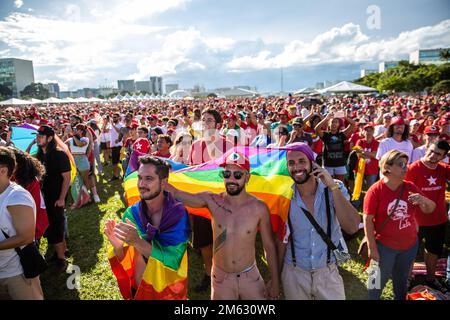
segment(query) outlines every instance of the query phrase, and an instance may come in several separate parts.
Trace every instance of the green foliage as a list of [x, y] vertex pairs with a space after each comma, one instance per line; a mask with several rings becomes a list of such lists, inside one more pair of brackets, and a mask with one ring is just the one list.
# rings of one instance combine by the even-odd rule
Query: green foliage
[[0, 100], [7, 99], [11, 97], [12, 95], [12, 90], [8, 87], [4, 85], [0, 84]]
[[376, 88], [380, 91], [395, 92], [413, 92], [430, 91], [438, 83], [450, 79], [450, 63], [446, 63], [438, 66], [436, 65], [413, 65], [406, 61], [400, 61], [398, 66], [381, 73], [372, 74], [354, 81], [356, 83]]
[[433, 86], [431, 91], [434, 93], [440, 94], [444, 94], [450, 92], [450, 80], [444, 80], [437, 83]]
[[20, 92], [20, 94], [23, 99], [27, 99], [34, 98], [42, 100], [49, 98], [50, 95], [48, 89], [46, 89], [42, 83], [32, 83], [24, 88], [24, 90]]

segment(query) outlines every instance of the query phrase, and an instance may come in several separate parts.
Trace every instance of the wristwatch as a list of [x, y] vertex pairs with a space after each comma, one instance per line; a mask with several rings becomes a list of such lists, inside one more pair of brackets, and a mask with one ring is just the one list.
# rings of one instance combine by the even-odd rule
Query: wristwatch
[[328, 188], [332, 191], [339, 189], [340, 189], [340, 185], [337, 183], [336, 183], [332, 186]]

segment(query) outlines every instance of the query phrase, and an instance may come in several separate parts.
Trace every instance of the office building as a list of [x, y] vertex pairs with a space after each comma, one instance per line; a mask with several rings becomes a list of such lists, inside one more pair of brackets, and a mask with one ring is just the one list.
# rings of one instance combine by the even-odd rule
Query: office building
[[59, 98], [60, 96], [60, 91], [59, 84], [57, 83], [49, 83], [47, 84], [43, 84], [44, 88], [45, 88], [49, 91], [49, 95], [50, 97], [54, 97]]
[[165, 92], [167, 95], [174, 91], [179, 90], [179, 85], [177, 84], [166, 84], [165, 87]]
[[20, 92], [27, 86], [34, 83], [34, 74], [33, 65], [32, 61], [13, 58], [7, 58], [3, 59], [0, 59], [0, 83], [12, 90], [12, 97], [16, 98], [20, 98]]
[[162, 86], [162, 77], [150, 77], [150, 93], [154, 95], [159, 95], [160, 97], [163, 93]]
[[135, 87], [136, 91], [144, 91], [148, 93], [152, 92], [151, 91], [150, 85], [150, 81], [136, 81], [135, 83]]
[[118, 85], [118, 88], [119, 92], [126, 91], [132, 93], [136, 90], [135, 85], [135, 81], [133, 80], [119, 80], [117, 81]]
[[377, 73], [377, 70], [373, 69], [361, 69], [360, 72], [360, 76], [361, 78], [371, 74]]
[[381, 73], [389, 69], [397, 67], [399, 65], [399, 61], [384, 61], [379, 63], [379, 67], [378, 72]]
[[440, 53], [444, 50], [450, 50], [450, 48], [438, 48], [436, 49], [423, 49], [417, 50], [411, 53], [410, 52], [409, 61], [410, 63], [415, 65], [420, 64], [441, 64], [449, 62], [449, 61], [442, 58]]

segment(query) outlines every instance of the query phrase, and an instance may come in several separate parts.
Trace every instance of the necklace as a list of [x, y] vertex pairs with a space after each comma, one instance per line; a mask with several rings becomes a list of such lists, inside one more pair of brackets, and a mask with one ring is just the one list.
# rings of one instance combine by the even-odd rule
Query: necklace
[[211, 198], [217, 206], [225, 211], [226, 213], [231, 214], [232, 214], [232, 211], [229, 209], [225, 207], [217, 202], [213, 195], [210, 195]]

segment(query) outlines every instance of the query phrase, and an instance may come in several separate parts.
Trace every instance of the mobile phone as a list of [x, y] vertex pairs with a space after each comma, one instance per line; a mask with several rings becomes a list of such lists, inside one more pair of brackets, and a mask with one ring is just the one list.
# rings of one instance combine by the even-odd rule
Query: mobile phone
[[334, 113], [334, 117], [337, 118], [344, 118], [345, 116], [345, 115], [344, 111], [343, 111], [339, 110], [341, 111], [337, 111]]
[[187, 116], [188, 115], [187, 111], [187, 107], [185, 106], [183, 106], [183, 116]]

